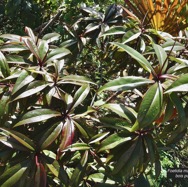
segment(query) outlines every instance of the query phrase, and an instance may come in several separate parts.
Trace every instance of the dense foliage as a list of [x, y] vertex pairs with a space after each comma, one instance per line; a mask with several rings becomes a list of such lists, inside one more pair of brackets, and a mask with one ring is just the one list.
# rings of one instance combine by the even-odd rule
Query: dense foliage
[[[80, 13], [71, 18], [74, 12], [61, 15], [53, 29], [58, 32], [49, 33], [41, 32], [46, 25], [38, 30], [33, 31], [30, 27], [26, 26], [24, 35], [5, 33], [1, 35], [0, 56], [0, 183], [2, 187], [10, 186], [33, 187], [60, 186], [64, 187], [115, 186], [187, 186], [187, 180], [178, 181], [170, 179], [166, 180], [166, 170], [171, 167], [188, 167], [187, 162], [188, 151], [187, 147], [188, 105], [188, 30], [181, 30], [177, 27], [174, 36], [162, 29], [158, 30], [154, 27], [143, 24], [143, 19], [134, 14], [136, 12], [130, 7], [113, 4], [105, 9], [97, 4], [89, 7], [93, 2], [89, 1], [82, 3], [77, 1], [79, 6], [73, 8]], [[59, 10], [65, 13], [72, 1], [67, 1], [64, 8]]]

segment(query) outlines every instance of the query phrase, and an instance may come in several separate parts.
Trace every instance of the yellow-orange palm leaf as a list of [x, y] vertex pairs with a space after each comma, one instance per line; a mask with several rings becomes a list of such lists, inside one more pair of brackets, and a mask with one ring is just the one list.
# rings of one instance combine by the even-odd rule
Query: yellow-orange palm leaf
[[188, 6], [188, 0], [136, 0], [125, 0], [125, 4], [128, 9], [146, 25], [150, 25], [154, 29], [166, 32], [173, 34], [177, 34], [179, 31], [184, 29], [188, 26], [188, 22], [186, 22], [186, 18], [188, 17], [188, 11], [186, 12], [184, 8], [187, 4]]

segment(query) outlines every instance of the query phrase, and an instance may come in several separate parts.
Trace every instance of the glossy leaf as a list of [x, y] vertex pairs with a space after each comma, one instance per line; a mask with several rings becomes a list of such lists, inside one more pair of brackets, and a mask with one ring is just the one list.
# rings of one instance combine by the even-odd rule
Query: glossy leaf
[[70, 52], [68, 49], [64, 48], [55, 48], [57, 49], [53, 49], [50, 53], [48, 53], [46, 61], [47, 62], [59, 59], [71, 53]]
[[35, 150], [35, 146], [32, 140], [23, 134], [13, 130], [9, 130], [4, 128], [0, 128], [3, 132], [5, 132], [9, 135], [11, 136], [21, 144], [25, 147], [33, 151]]
[[46, 173], [44, 167], [42, 163], [38, 163], [36, 167], [35, 180], [35, 187], [46, 187], [46, 176], [47, 178]]
[[54, 142], [59, 135], [62, 129], [63, 125], [63, 123], [62, 122], [58, 122], [56, 123], [44, 133], [42, 137], [39, 142], [39, 143], [41, 150], [45, 149], [47, 147], [53, 142]]
[[83, 76], [75, 75], [66, 75], [68, 76], [64, 76], [62, 80], [62, 84], [63, 82], [68, 83], [73, 83], [74, 85], [75, 82], [88, 83], [94, 84], [96, 83], [92, 82], [93, 81], [88, 78]]
[[134, 59], [146, 70], [151, 73], [151, 72], [155, 72], [154, 71], [151, 65], [147, 60], [145, 57], [135, 50], [127, 45], [121, 44], [122, 43], [112, 42], [112, 44], [116, 46], [126, 52]]
[[71, 145], [73, 141], [75, 128], [72, 120], [68, 118], [67, 118], [63, 126], [62, 133], [62, 138], [61, 143], [59, 147], [59, 150], [57, 151], [62, 152], [66, 147], [67, 149], [67, 146]]
[[176, 92], [187, 92], [188, 90], [188, 74], [185, 74], [181, 76], [168, 87], [165, 93]]
[[86, 85], [81, 86], [77, 91], [74, 96], [73, 100], [73, 104], [72, 108], [75, 108], [76, 107], [83, 102], [83, 101], [87, 96], [90, 90], [90, 89], [89, 85], [85, 84]]
[[101, 35], [104, 36], [112, 35], [115, 36], [113, 35], [125, 34], [126, 30], [125, 31], [125, 27], [119, 26], [115, 26], [110, 28], [103, 34]]
[[20, 180], [22, 176], [28, 167], [28, 161], [24, 161], [26, 162], [22, 162], [11, 167], [6, 170], [0, 177], [0, 181], [1, 187], [13, 187], [16, 183], [16, 182]]
[[113, 134], [108, 137], [101, 142], [100, 147], [98, 151], [99, 152], [107, 150], [112, 149], [117, 146], [118, 146], [126, 142], [131, 140], [132, 139], [130, 135], [132, 134], [124, 133], [123, 132], [121, 133]]
[[32, 53], [37, 59], [38, 61], [42, 61], [42, 59], [40, 59], [38, 48], [35, 43], [31, 40], [26, 38], [25, 40], [24, 38], [24, 42], [25, 44]]
[[163, 100], [163, 92], [162, 87], [160, 83], [155, 83], [155, 84], [151, 86], [144, 96], [138, 112], [137, 121], [133, 127], [132, 126], [132, 131], [134, 131], [143, 128], [152, 124], [159, 116], [161, 112]]
[[69, 145], [64, 151], [68, 150], [69, 151], [74, 151], [72, 152], [77, 151], [82, 151], [85, 150], [83, 151], [88, 150], [90, 149], [90, 146], [88, 144], [84, 143], [76, 143]]
[[12, 44], [7, 44], [0, 47], [0, 49], [1, 51], [6, 52], [18, 52], [27, 50], [27, 47], [24, 46], [19, 44], [16, 45]]
[[172, 93], [170, 96], [171, 101], [172, 101], [175, 106], [178, 113], [178, 115], [179, 121], [181, 126], [180, 127], [181, 131], [185, 130], [187, 128], [188, 124], [188, 122], [184, 108], [181, 100], [176, 93]]
[[19, 95], [15, 98], [13, 98], [13, 101], [27, 97], [35, 94], [38, 93], [48, 86], [49, 85], [45, 83], [47, 82], [41, 81], [35, 81], [31, 83], [30, 83], [26, 91], [24, 91]]
[[79, 164], [78, 165], [75, 169], [70, 180], [70, 186], [75, 187], [76, 187], [80, 184], [80, 180], [81, 182], [83, 175], [84, 177], [86, 165], [88, 160], [88, 151], [85, 151], [85, 152], [82, 157]]
[[8, 39], [14, 41], [20, 42], [21, 38], [21, 36], [14, 34], [2, 34], [1, 36], [0, 34], [0, 38]]
[[32, 41], [32, 42], [36, 43], [36, 38], [31, 28], [27, 27], [25, 27], [25, 31], [28, 35]]
[[60, 36], [60, 34], [56, 33], [47, 33], [49, 34], [45, 34], [42, 39], [45, 40], [46, 40], [47, 43], [51, 43], [57, 40], [59, 40]]
[[100, 141], [106, 137], [109, 133], [110, 132], [104, 132], [106, 133], [102, 133], [95, 135], [97, 136], [92, 137], [89, 143], [90, 144], [92, 144]]
[[[67, 174], [63, 167], [60, 165], [56, 159], [51, 157], [50, 155], [53, 154], [55, 153], [53, 153], [49, 151], [45, 151], [45, 155], [46, 155], [45, 159], [44, 159], [47, 166], [50, 171], [52, 172], [54, 176], [60, 179], [62, 183], [67, 185], [68, 183], [68, 181], [69, 179]], [[53, 155], [55, 156], [57, 155]]]
[[120, 116], [124, 118], [130, 123], [135, 121], [135, 115], [134, 117], [135, 111], [133, 114], [133, 110], [131, 108], [127, 107], [124, 106], [124, 105], [112, 103], [110, 104], [111, 103], [103, 105], [104, 108], [107, 108], [114, 112]]
[[0, 52], [0, 77], [3, 76], [3, 78], [8, 77], [10, 74], [10, 70], [7, 62], [5, 57], [1, 51]]
[[122, 77], [111, 81], [107, 83], [99, 89], [99, 93], [106, 90], [114, 91], [118, 91], [131, 90], [141, 86], [147, 85], [152, 83], [155, 81], [150, 80], [145, 78], [132, 76], [127, 76], [129, 77]]
[[130, 174], [130, 173], [132, 169], [132, 168], [136, 166], [140, 158], [140, 151], [142, 146], [142, 142], [141, 138], [137, 138], [133, 143], [129, 149], [124, 152], [118, 160], [114, 167], [114, 169], [112, 173], [115, 174], [116, 174], [122, 170], [126, 173], [126, 175]]
[[42, 62], [46, 56], [49, 49], [48, 43], [46, 41], [42, 40], [41, 40], [39, 44], [38, 50], [39, 52], [39, 56], [41, 60]]
[[30, 111], [23, 115], [19, 122], [14, 125], [14, 127], [20, 126], [21, 125], [28, 124], [32, 123], [41, 122], [48, 119], [55, 117], [61, 116], [61, 113], [50, 109], [37, 109]]
[[[168, 64], [167, 61], [168, 63], [167, 59], [167, 55], [165, 51], [161, 46], [157, 44], [153, 44], [153, 47], [157, 56], [160, 66], [161, 69], [163, 66], [162, 72], [165, 72]], [[164, 63], [165, 61], [166, 65], [164, 67]]]
[[[91, 174], [88, 178], [89, 181], [94, 181], [95, 183], [99, 183], [103, 185], [100, 187], [104, 186], [102, 187], [113, 187], [114, 186], [116, 182], [113, 180], [106, 177], [107, 176], [102, 173], [93, 173], [95, 174]], [[112, 184], [110, 186], [107, 184]]]
[[12, 91], [12, 94], [14, 94], [19, 90], [26, 85], [27, 85], [33, 81], [35, 79], [36, 75], [37, 74], [30, 74], [30, 72], [23, 70], [22, 71], [19, 76], [17, 80], [16, 81], [16, 82]]

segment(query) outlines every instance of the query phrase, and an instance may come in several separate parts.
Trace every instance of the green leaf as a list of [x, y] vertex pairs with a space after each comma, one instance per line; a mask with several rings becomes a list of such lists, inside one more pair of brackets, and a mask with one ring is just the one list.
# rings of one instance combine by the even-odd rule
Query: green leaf
[[100, 141], [106, 137], [109, 133], [110, 132], [106, 132], [104, 133], [100, 133], [91, 138], [90, 142], [88, 143], [91, 144], [92, 144]]
[[46, 61], [47, 62], [59, 59], [71, 53], [68, 49], [64, 48], [55, 48], [57, 49], [53, 49], [50, 53], [48, 53]]
[[88, 151], [85, 151], [85, 152], [82, 157], [79, 164], [78, 165], [75, 169], [73, 173], [72, 174], [70, 181], [70, 186], [73, 187], [78, 187], [80, 183], [80, 182], [82, 179], [85, 173], [86, 166], [88, 159]]
[[63, 82], [68, 83], [80, 82], [81, 83], [87, 83], [96, 84], [93, 82], [88, 78], [83, 76], [75, 75], [67, 75], [69, 76], [64, 76], [62, 80]]
[[[31, 151], [27, 149], [29, 148], [27, 148], [19, 143], [19, 142], [12, 137], [6, 133], [2, 133], [1, 131], [1, 133], [3, 136], [0, 135], [0, 142], [6, 146], [11, 148], [12, 150], [13, 148], [15, 153], [15, 150], [22, 151], [27, 151], [25, 152]], [[9, 150], [11, 149], [6, 149]]]
[[26, 85], [27, 85], [33, 81], [36, 77], [36, 74], [29, 74], [31, 73], [25, 70], [22, 70], [19, 77], [17, 79], [12, 91], [12, 95], [14, 94], [19, 90]]
[[31, 28], [27, 27], [25, 27], [25, 31], [28, 35], [33, 43], [36, 43], [37, 37], [36, 38]]
[[45, 35], [44, 35], [42, 39], [45, 40], [46, 40], [47, 43], [51, 43], [57, 40], [59, 40], [59, 39], [61, 35], [57, 33], [49, 33]]
[[174, 92], [188, 92], [188, 74], [183, 74], [185, 75], [182, 75], [168, 87], [165, 93]]
[[105, 139], [101, 142], [100, 147], [98, 151], [99, 152], [107, 150], [112, 149], [126, 142], [131, 140], [132, 139], [130, 135], [131, 135], [131, 134], [127, 132], [123, 132], [121, 133], [116, 133], [111, 135]]
[[129, 122], [131, 123], [132, 121], [134, 124], [135, 119], [136, 119], [134, 114], [136, 113], [133, 111], [134, 110], [128, 107], [125, 107], [125, 106], [121, 104], [109, 103], [110, 104], [106, 104], [101, 107], [107, 108], [114, 112], [120, 116], [124, 118]]
[[6, 129], [4, 128], [0, 128], [3, 132], [5, 132], [11, 136], [21, 144], [25, 147], [33, 151], [35, 150], [35, 145], [32, 140], [23, 134], [22, 133], [11, 130]]
[[124, 118], [119, 118], [110, 116], [106, 116], [104, 117], [100, 117], [99, 119], [101, 123], [102, 127], [113, 128], [113, 129], [122, 130], [130, 130], [130, 128], [132, 125], [132, 123], [130, 123], [126, 120], [122, 119]]
[[61, 116], [61, 113], [50, 109], [36, 109], [31, 111], [30, 111], [23, 115], [19, 122], [14, 125], [14, 127], [20, 126], [21, 125], [28, 124], [32, 123], [41, 122], [48, 119], [55, 117], [57, 117]]
[[68, 118], [66, 118], [66, 121], [63, 126], [62, 133], [62, 137], [61, 144], [60, 144], [58, 152], [61, 152], [70, 145], [71, 145], [74, 137], [74, 134], [75, 128], [72, 120]]
[[0, 75], [4, 76], [2, 77], [4, 78], [8, 77], [10, 74], [10, 70], [7, 62], [5, 57], [1, 51], [0, 52]]
[[35, 81], [31, 83], [28, 85], [28, 86], [26, 91], [24, 91], [19, 95], [15, 98], [11, 98], [14, 99], [11, 101], [13, 101], [27, 97], [35, 94], [38, 93], [48, 86], [50, 84], [46, 84], [46, 82], [44, 81]]
[[[139, 32], [134, 34], [124, 41], [123, 40], [123, 44], [127, 43], [136, 39], [141, 35], [141, 34], [140, 30]], [[127, 35], [127, 34], [128, 33], [124, 34]]]
[[129, 77], [122, 77], [111, 81], [107, 83], [99, 89], [98, 93], [99, 93], [106, 90], [114, 91], [118, 91], [131, 90], [136, 88], [142, 86], [150, 84], [154, 82], [155, 81], [151, 80], [145, 78], [132, 76], [127, 76]]
[[14, 166], [7, 169], [0, 177], [0, 181], [1, 187], [14, 187], [14, 185], [15, 185], [17, 181], [19, 181], [24, 173], [28, 167], [28, 161], [26, 161], [19, 163]]
[[35, 43], [31, 40], [27, 38], [23, 40], [25, 41], [24, 42], [25, 44], [28, 48], [33, 54], [37, 59], [40, 63], [42, 61], [42, 59], [40, 59], [38, 48]]
[[53, 152], [49, 151], [45, 151], [45, 153], [46, 157], [44, 159], [46, 164], [48, 168], [52, 173], [54, 176], [60, 179], [62, 183], [67, 185], [68, 187], [67, 183], [68, 185], [68, 176], [66, 172], [62, 166], [60, 165], [56, 159], [57, 158], [52, 158], [51, 159], [50, 154], [54, 154]]
[[76, 107], [83, 102], [83, 101], [87, 96], [90, 90], [90, 88], [88, 84], [84, 84], [86, 85], [82, 85], [76, 92], [73, 99], [73, 104], [72, 108], [75, 108]]
[[63, 125], [63, 123], [62, 122], [58, 122], [56, 123], [44, 133], [42, 137], [39, 142], [39, 143], [41, 150], [45, 149], [47, 147], [53, 142], [54, 142], [59, 135], [62, 129]]
[[[164, 49], [159, 45], [153, 43], [153, 47], [157, 56], [159, 63], [161, 69], [163, 66], [162, 73], [164, 73], [165, 72], [168, 64], [167, 62], [165, 62], [167, 60], [167, 55]], [[164, 66], [163, 68], [164, 61], [166, 64], [165, 68]]]
[[160, 83], [155, 83], [155, 84], [151, 86], [144, 96], [144, 97], [139, 108], [137, 119], [137, 121], [134, 126], [133, 126], [131, 131], [134, 131], [143, 128], [152, 124], [152, 122], [156, 120], [159, 116], [161, 112], [163, 100], [163, 91], [162, 87]]
[[39, 47], [38, 46], [39, 56], [42, 61], [43, 61], [46, 56], [49, 49], [48, 43], [46, 41], [42, 40], [40, 40]]
[[156, 150], [157, 152], [155, 142], [152, 136], [153, 135], [147, 134], [149, 135], [145, 135], [144, 138], [148, 151], [147, 151], [149, 156], [150, 162], [154, 163], [155, 162], [156, 154]]
[[8, 39], [11, 40], [20, 42], [21, 40], [21, 36], [13, 34], [2, 34], [1, 36], [0, 34], [0, 38]]
[[67, 150], [72, 151], [75, 152], [73, 151], [78, 151], [89, 150], [90, 148], [90, 146], [88, 144], [84, 143], [75, 143], [70, 145], [63, 151], [67, 151]]
[[151, 65], [147, 60], [145, 57], [135, 50], [127, 45], [122, 44], [120, 43], [114, 42], [110, 43], [120, 48], [124, 51], [126, 52], [133, 58], [147, 71], [151, 73], [151, 72], [155, 72], [154, 71]]
[[178, 96], [176, 93], [172, 93], [171, 95], [170, 93], [170, 98], [175, 106], [177, 110], [178, 114], [179, 121], [181, 126], [180, 125], [181, 131], [185, 130], [188, 126], [188, 122], [185, 111], [183, 105], [182, 101]]
[[125, 27], [121, 26], [115, 26], [110, 28], [103, 34], [101, 35], [104, 36], [112, 35], [115, 36], [113, 35], [125, 34], [126, 30]]
[[47, 178], [46, 174], [45, 169], [42, 163], [37, 163], [36, 168], [35, 176], [34, 180], [35, 182], [34, 186], [37, 187], [46, 187], [46, 182]]
[[24, 46], [19, 44], [6, 44], [1, 46], [0, 45], [0, 50], [6, 52], [18, 52], [27, 50], [27, 47]]
[[140, 138], [136, 138], [133, 143], [128, 150], [125, 151], [120, 157], [116, 163], [113, 170], [112, 174], [116, 174], [123, 170], [123, 173], [121, 174], [125, 174], [125, 177], [130, 174], [132, 169], [137, 165], [140, 158], [140, 151], [142, 147], [142, 139]]
[[[114, 186], [116, 183], [117, 182], [106, 177], [107, 176], [102, 173], [95, 173], [90, 175], [89, 176], [87, 179], [87, 180], [92, 181], [98, 184], [99, 183], [103, 184], [102, 185], [101, 187], [114, 187]], [[112, 186], [110, 185], [106, 185], [108, 184], [112, 184]]]

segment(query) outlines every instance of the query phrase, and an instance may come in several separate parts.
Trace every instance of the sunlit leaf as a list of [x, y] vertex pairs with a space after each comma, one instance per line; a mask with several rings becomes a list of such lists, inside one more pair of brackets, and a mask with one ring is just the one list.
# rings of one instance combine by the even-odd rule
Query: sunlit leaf
[[146, 70], [151, 73], [151, 72], [155, 72], [154, 71], [151, 65], [143, 55], [142, 55], [134, 49], [130, 47], [127, 45], [122, 44], [122, 43], [121, 43], [114, 42], [110, 43], [116, 46], [126, 52], [133, 58]]
[[107, 83], [99, 89], [99, 93], [106, 90], [114, 91], [118, 91], [131, 90], [138, 87], [150, 84], [154, 82], [155, 81], [150, 80], [145, 78], [132, 76], [127, 76], [129, 77], [122, 77], [111, 81]]
[[82, 157], [78, 165], [75, 169], [70, 180], [70, 186], [75, 187], [76, 187], [80, 184], [80, 180], [81, 182], [83, 175], [84, 177], [86, 165], [88, 160], [88, 151], [85, 151], [85, 152]]
[[70, 52], [68, 49], [64, 48], [55, 48], [57, 49], [53, 49], [50, 53], [48, 53], [46, 60], [46, 62], [52, 61], [58, 59], [59, 59], [71, 53]]
[[185, 74], [181, 76], [168, 87], [165, 93], [174, 92], [187, 92], [188, 90], [188, 74]]
[[86, 85], [81, 86], [77, 91], [74, 96], [73, 101], [74, 104], [73, 104], [72, 108], [75, 108], [76, 107], [83, 102], [83, 101], [87, 96], [90, 90], [90, 89], [89, 85], [85, 84]]
[[67, 149], [67, 146], [71, 145], [74, 137], [74, 133], [75, 129], [73, 122], [71, 119], [67, 118], [66, 121], [63, 126], [62, 133], [62, 138], [61, 143], [59, 147], [59, 150], [57, 151], [62, 152], [66, 147]]
[[1, 187], [14, 187], [14, 185], [15, 185], [17, 181], [19, 181], [24, 173], [28, 167], [29, 162], [28, 161], [24, 161], [9, 168], [0, 176], [0, 181]]
[[7, 62], [5, 57], [1, 51], [0, 52], [0, 74], [3, 75], [3, 78], [8, 77], [10, 74], [10, 70]]
[[53, 142], [55, 141], [55, 140], [59, 135], [62, 129], [63, 125], [63, 123], [62, 122], [58, 122], [56, 123], [44, 133], [42, 137], [39, 142], [39, 143], [41, 150], [45, 149], [47, 147]]
[[35, 146], [32, 140], [23, 134], [19, 132], [17, 132], [13, 130], [9, 130], [4, 128], [0, 128], [3, 132], [5, 132], [9, 135], [11, 136], [21, 144], [27, 148], [33, 151], [35, 150]]
[[17, 80], [16, 81], [16, 82], [12, 91], [12, 94], [14, 94], [20, 89], [34, 80], [36, 76], [36, 74], [29, 74], [31, 73], [25, 70], [22, 70], [20, 73], [20, 74]]
[[128, 150], [125, 150], [125, 151], [118, 160], [114, 167], [113, 174], [116, 174], [122, 170], [125, 170], [122, 172], [126, 174], [126, 175], [130, 174], [131, 170], [137, 165], [140, 157], [140, 151], [142, 146], [142, 142], [141, 138], [136, 138], [138, 139], [135, 139], [133, 143]]
[[107, 108], [114, 112], [120, 116], [124, 118], [130, 122], [130, 123], [135, 121], [135, 119], [136, 119], [134, 115], [136, 113], [134, 112], [133, 114], [133, 109], [129, 108], [130, 107], [125, 107], [124, 105], [112, 103], [108, 103], [110, 104], [106, 104], [101, 107]]
[[45, 40], [46, 40], [47, 43], [51, 43], [57, 40], [59, 40], [60, 36], [60, 34], [56, 33], [48, 33], [44, 35], [42, 39]]
[[39, 55], [40, 59], [43, 61], [46, 56], [49, 49], [48, 43], [46, 42], [47, 41], [41, 40], [38, 47]]
[[159, 116], [161, 112], [163, 100], [163, 91], [162, 87], [160, 83], [155, 83], [155, 84], [151, 86], [144, 96], [138, 112], [137, 121], [133, 127], [132, 126], [132, 131], [140, 129], [145, 127], [151, 125], [153, 121], [157, 119]]
[[93, 81], [86, 77], [77, 75], [66, 75], [68, 76], [64, 76], [62, 81], [68, 83], [73, 83], [74, 85], [74, 82], [88, 83], [95, 84]]
[[113, 134], [108, 137], [101, 142], [100, 147], [98, 151], [99, 152], [107, 150], [112, 149], [115, 147], [120, 145], [126, 142], [131, 140], [132, 138], [131, 139], [131, 134], [127, 132], [126, 133], [122, 132], [123, 133], [119, 133]]
[[30, 111], [23, 115], [19, 122], [14, 125], [14, 127], [26, 124], [34, 123], [39, 122], [41, 122], [48, 119], [55, 117], [61, 116], [61, 113], [50, 109], [36, 109], [31, 111]]
[[33, 81], [33, 82], [29, 84], [27, 89], [28, 90], [24, 91], [15, 98], [13, 98], [13, 101], [27, 97], [35, 94], [38, 93], [48, 86], [49, 85], [45, 83], [47, 82], [41, 81]]
[[125, 27], [119, 26], [116, 26], [112, 27], [109, 29], [103, 34], [101, 35], [103, 36], [114, 35], [125, 34], [126, 30], [125, 31]]
[[69, 145], [64, 151], [68, 150], [69, 151], [82, 151], [85, 150], [83, 151], [88, 150], [90, 149], [90, 146], [88, 144], [84, 143], [76, 143]]
[[[165, 72], [168, 64], [167, 61], [168, 63], [167, 59], [167, 55], [163, 48], [159, 45], [157, 44], [153, 44], [153, 47], [157, 56], [160, 66], [161, 69], [163, 66], [162, 72]], [[165, 61], [166, 65], [164, 67], [164, 63]]]
[[89, 143], [90, 144], [92, 144], [100, 141], [106, 137], [109, 133], [110, 132], [104, 132], [106, 133], [102, 133], [98, 134], [91, 138], [91, 139]]

